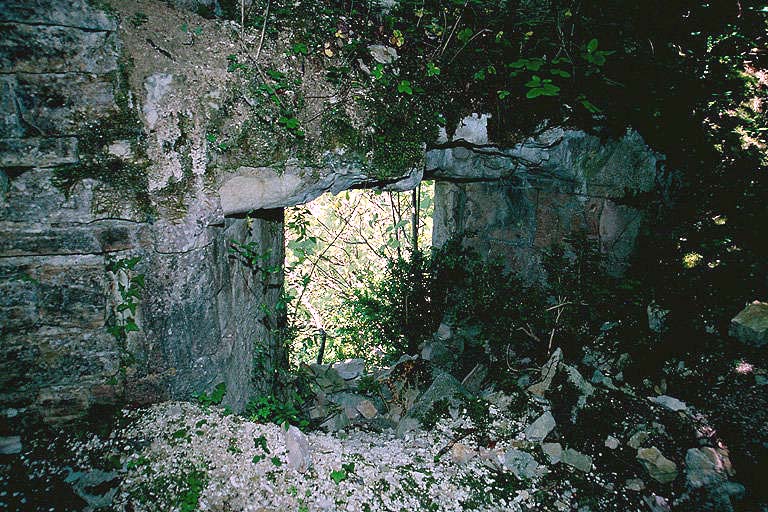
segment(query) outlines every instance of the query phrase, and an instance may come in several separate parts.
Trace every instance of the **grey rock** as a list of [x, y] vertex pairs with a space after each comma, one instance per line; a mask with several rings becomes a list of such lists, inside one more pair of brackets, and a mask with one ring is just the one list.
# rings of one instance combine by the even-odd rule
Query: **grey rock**
[[592, 458], [571, 448], [567, 448], [563, 453], [562, 458], [562, 462], [582, 472], [590, 472], [592, 465]]
[[549, 389], [562, 361], [563, 357], [562, 350], [558, 347], [550, 357], [546, 364], [541, 368], [541, 380], [529, 387], [528, 391], [533, 394], [543, 396]]
[[154, 128], [158, 121], [163, 111], [161, 104], [164, 97], [172, 90], [173, 76], [167, 73], [156, 73], [145, 78], [144, 86], [146, 91], [146, 99], [143, 108], [144, 116], [147, 124], [150, 129]]
[[350, 425], [350, 421], [348, 416], [343, 412], [332, 415], [319, 426], [328, 432], [336, 432], [341, 430], [345, 428]]
[[451, 401], [458, 395], [463, 396], [469, 396], [467, 392], [455, 378], [449, 374], [444, 372], [439, 372], [428, 389], [420, 396], [409, 410], [408, 415], [413, 417], [422, 418], [432, 407], [435, 402], [445, 399]]
[[481, 391], [482, 385], [488, 373], [488, 368], [484, 365], [478, 364], [468, 373], [462, 381], [461, 384], [470, 394], [477, 394]]
[[332, 364], [332, 368], [337, 372], [339, 376], [345, 380], [352, 380], [358, 378], [363, 374], [365, 363], [364, 359], [349, 359]]
[[[222, 210], [225, 215], [243, 214], [253, 210], [271, 209], [292, 206], [309, 202], [327, 192], [335, 194], [351, 188], [365, 186], [371, 187], [382, 184], [381, 180], [372, 179], [363, 173], [362, 166], [334, 161], [334, 155], [326, 155], [325, 167], [321, 169], [300, 167], [297, 162], [289, 162], [280, 173], [269, 167], [241, 167], [221, 185], [218, 191]], [[422, 169], [414, 169], [406, 172], [401, 176], [388, 181], [395, 184], [406, 180], [415, 186], [410, 177], [415, 173], [420, 173]]]
[[0, 438], [0, 454], [5, 455], [10, 455], [20, 453], [22, 449], [22, 445], [20, 436], [5, 436]]
[[389, 64], [393, 62], [399, 58], [398, 54], [396, 49], [389, 46], [381, 45], [369, 45], [368, 48], [369, 51], [374, 60], [382, 64]]
[[674, 412], [683, 411], [687, 410], [687, 405], [683, 402], [676, 398], [669, 396], [665, 395], [661, 395], [656, 397], [649, 397], [649, 400], [669, 410]]
[[543, 443], [541, 446], [543, 451], [548, 458], [551, 464], [555, 464], [559, 463], [562, 459], [562, 455], [563, 451], [560, 443]]
[[[73, 471], [69, 468], [65, 468], [68, 472], [68, 476], [64, 479], [65, 483], [71, 484], [76, 493], [87, 503], [90, 509], [95, 509], [106, 508], [110, 506], [117, 492], [119, 483], [117, 472], [106, 472], [99, 470], [93, 470], [82, 472]], [[98, 495], [92, 494], [94, 488], [103, 488], [106, 483], [114, 482], [114, 486], [102, 494]]]
[[692, 448], [687, 451], [685, 460], [686, 474], [686, 482], [689, 487], [695, 489], [707, 486], [712, 486], [724, 483], [728, 478], [727, 469], [730, 465], [729, 461], [718, 453], [718, 451], [710, 447], [705, 447], [701, 448]]
[[96, 8], [86, 0], [59, 0], [55, 2], [48, 0], [4, 0], [3, 8], [0, 12], [0, 20], [45, 25], [55, 25], [80, 28], [97, 31], [114, 31], [118, 28], [115, 20], [105, 12]]
[[284, 434], [284, 441], [286, 446], [288, 463], [290, 467], [301, 473], [306, 472], [312, 465], [312, 456], [307, 438], [297, 427], [291, 425]]
[[596, 369], [593, 374], [591, 381], [594, 384], [598, 385], [602, 385], [610, 389], [615, 390], [618, 388], [614, 384], [612, 379], [606, 376], [598, 369]]
[[647, 306], [647, 317], [649, 329], [658, 334], [665, 332], [667, 330], [666, 319], [671, 310], [661, 308], [654, 302]]
[[631, 436], [627, 442], [627, 445], [634, 449], [640, 448], [650, 437], [649, 433], [645, 431], [638, 431]]
[[643, 500], [647, 505], [650, 511], [651, 512], [670, 512], [671, 508], [666, 498], [653, 494], [652, 495], [643, 497]]
[[755, 301], [748, 305], [731, 320], [729, 331], [730, 335], [745, 343], [751, 344], [757, 346], [762, 346], [768, 343], [768, 303]]
[[550, 432], [555, 428], [556, 424], [555, 420], [550, 411], [546, 411], [525, 429], [524, 433], [527, 440], [537, 443], [543, 441]]
[[664, 484], [669, 483], [676, 479], [678, 472], [676, 464], [672, 461], [668, 459], [654, 446], [650, 448], [639, 448], [637, 454], [637, 460], [641, 463], [648, 473], [650, 477], [659, 482]]
[[358, 411], [364, 418], [368, 419], [372, 419], [378, 415], [378, 411], [376, 407], [370, 400], [364, 399], [359, 402], [356, 407]]
[[504, 468], [510, 471], [520, 480], [529, 479], [534, 478], [537, 474], [538, 464], [533, 457], [529, 453], [515, 449], [509, 449], [504, 455], [504, 459], [503, 464]]
[[645, 489], [645, 484], [643, 480], [635, 478], [631, 479], [628, 479], [625, 484], [625, 489], [637, 492], [639, 492]]
[[606, 439], [604, 445], [608, 448], [612, 450], [614, 450], [618, 448], [620, 444], [620, 441], [616, 438], [612, 436], [609, 435]]
[[412, 416], [404, 416], [398, 423], [396, 430], [396, 436], [399, 438], [403, 438], [409, 433], [416, 430], [420, 428], [420, 421]]
[[438, 340], [444, 342], [448, 340], [452, 337], [453, 333], [451, 326], [445, 323], [441, 323], [438, 327], [438, 329], [434, 336]]

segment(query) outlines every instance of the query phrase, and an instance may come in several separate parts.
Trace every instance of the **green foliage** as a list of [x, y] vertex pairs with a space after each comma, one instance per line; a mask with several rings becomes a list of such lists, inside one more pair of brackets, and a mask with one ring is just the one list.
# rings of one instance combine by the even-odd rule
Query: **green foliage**
[[303, 401], [298, 392], [293, 392], [285, 399], [272, 395], [262, 396], [251, 400], [246, 406], [245, 415], [253, 421], [260, 423], [273, 423], [279, 425], [289, 424], [294, 425], [302, 429], [306, 429], [309, 425], [309, 421], [299, 407]]
[[180, 512], [193, 512], [198, 510], [199, 504], [199, 500], [203, 490], [207, 484], [208, 478], [207, 473], [200, 470], [190, 472], [186, 477], [186, 488], [178, 497], [176, 504], [179, 508]]
[[113, 259], [107, 261], [107, 271], [113, 278], [119, 297], [119, 301], [115, 306], [115, 314], [108, 319], [108, 331], [119, 340], [124, 340], [128, 333], [140, 331], [136, 318], [136, 314], [142, 291], [145, 285], [145, 275], [134, 272], [135, 268], [141, 260], [140, 256], [127, 258]]
[[198, 403], [204, 406], [219, 405], [223, 400], [226, 394], [226, 383], [222, 382], [215, 386], [213, 391], [209, 395], [204, 391], [194, 396]]

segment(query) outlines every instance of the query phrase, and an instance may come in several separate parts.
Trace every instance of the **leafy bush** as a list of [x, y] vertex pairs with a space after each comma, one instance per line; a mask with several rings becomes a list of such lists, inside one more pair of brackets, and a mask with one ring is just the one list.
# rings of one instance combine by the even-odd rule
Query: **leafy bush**
[[296, 392], [292, 392], [287, 399], [280, 398], [274, 395], [267, 395], [253, 399], [246, 405], [245, 415], [253, 421], [260, 423], [273, 423], [279, 425], [289, 424], [294, 425], [302, 429], [306, 429], [309, 425], [309, 421], [301, 411], [300, 406], [303, 401], [300, 395]]

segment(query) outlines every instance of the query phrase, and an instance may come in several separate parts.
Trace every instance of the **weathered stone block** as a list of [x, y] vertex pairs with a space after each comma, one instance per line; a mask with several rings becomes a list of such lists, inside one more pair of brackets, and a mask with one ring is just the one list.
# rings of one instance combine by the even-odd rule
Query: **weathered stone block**
[[32, 24], [51, 25], [57, 25], [82, 28], [92, 30], [113, 31], [117, 29], [116, 21], [104, 11], [94, 8], [91, 3], [86, 0], [61, 0], [54, 2], [47, 0], [4, 0], [2, 9], [0, 9], [0, 20]]
[[20, 138], [0, 139], [0, 167], [51, 167], [60, 165], [76, 163], [78, 159], [77, 150], [77, 139], [73, 137], [46, 138], [34, 137], [32, 138]]
[[768, 303], [755, 301], [748, 305], [735, 317], [731, 321], [729, 330], [729, 334], [743, 342], [752, 344], [758, 346], [762, 346], [768, 344]]
[[[11, 95], [11, 98], [2, 98], [2, 104], [16, 105], [16, 113], [27, 135], [58, 136], [75, 135], [93, 129], [98, 121], [108, 117], [117, 111], [113, 82], [108, 77], [76, 73], [52, 74], [28, 74], [18, 73], [16, 77], [16, 83], [3, 88], [3, 92]], [[6, 138], [11, 134], [0, 134]]]
[[97, 226], [50, 227], [43, 225], [34, 226], [26, 225], [19, 226], [8, 223], [0, 223], [0, 254], [7, 256], [52, 255], [79, 254], [97, 254], [132, 249], [135, 245], [136, 231], [140, 229], [140, 225], [132, 224], [125, 225], [118, 221]]
[[117, 60], [116, 39], [113, 33], [88, 31], [69, 27], [0, 23], [0, 69], [6, 72], [38, 73], [42, 71], [52, 73], [72, 72], [101, 74], [117, 70]]

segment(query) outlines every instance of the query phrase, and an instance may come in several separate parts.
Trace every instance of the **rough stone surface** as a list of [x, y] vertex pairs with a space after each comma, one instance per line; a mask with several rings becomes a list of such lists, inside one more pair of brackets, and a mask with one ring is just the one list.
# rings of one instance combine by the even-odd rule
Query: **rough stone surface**
[[20, 453], [22, 449], [22, 445], [20, 436], [7, 436], [5, 437], [0, 437], [0, 455], [9, 455], [16, 454]]
[[509, 449], [504, 455], [504, 460], [503, 462], [504, 468], [510, 471], [520, 480], [534, 478], [537, 474], [538, 464], [533, 457], [527, 452], [515, 449]]
[[602, 251], [608, 255], [612, 273], [621, 273], [634, 246], [642, 218], [639, 210], [619, 203], [626, 193], [649, 191], [654, 187], [660, 156], [652, 152], [636, 132], [628, 132], [623, 138], [604, 144], [596, 137], [572, 130], [550, 129], [511, 148], [469, 146], [447, 143], [444, 149], [430, 151], [427, 155], [427, 176], [450, 181], [437, 181], [436, 192], [433, 245], [439, 247], [455, 236], [480, 253], [499, 258], [531, 283], [542, 278], [540, 263], [541, 251], [576, 231], [583, 231], [598, 241]]
[[528, 387], [528, 391], [534, 395], [543, 396], [548, 391], [555, 376], [556, 375], [563, 358], [562, 350], [558, 347], [550, 357], [547, 363], [541, 368], [541, 380], [538, 382]]
[[291, 425], [285, 432], [284, 437], [287, 454], [288, 462], [291, 467], [301, 473], [306, 472], [312, 465], [312, 459], [311, 452], [307, 438], [297, 427]]
[[526, 439], [532, 442], [540, 442], [544, 440], [550, 432], [554, 429], [556, 424], [551, 412], [547, 411], [538, 418], [526, 428], [524, 432]]
[[343, 380], [352, 380], [362, 375], [364, 368], [366, 362], [362, 359], [347, 359], [347, 360], [339, 362], [333, 364], [332, 367]]
[[567, 448], [562, 455], [562, 462], [582, 472], [590, 472], [592, 467], [592, 458], [571, 448]]
[[755, 301], [748, 305], [732, 319], [728, 333], [743, 342], [758, 346], [762, 346], [768, 344], [768, 303]]
[[653, 402], [673, 412], [684, 411], [687, 409], [687, 405], [683, 402], [676, 398], [669, 396], [665, 395], [661, 395], [656, 397], [650, 397], [649, 399]]
[[561, 461], [563, 452], [562, 447], [560, 443], [542, 443], [542, 450], [548, 458], [551, 464], [555, 464]]
[[648, 473], [650, 477], [659, 482], [664, 484], [672, 482], [677, 477], [678, 473], [676, 463], [666, 458], [655, 446], [650, 448], [639, 448], [637, 454], [637, 460], [641, 463]]

